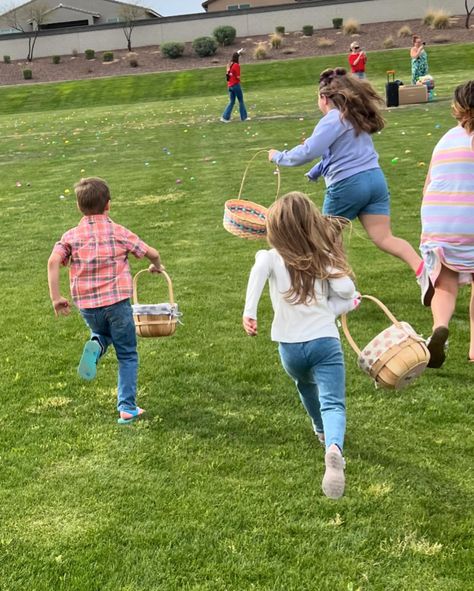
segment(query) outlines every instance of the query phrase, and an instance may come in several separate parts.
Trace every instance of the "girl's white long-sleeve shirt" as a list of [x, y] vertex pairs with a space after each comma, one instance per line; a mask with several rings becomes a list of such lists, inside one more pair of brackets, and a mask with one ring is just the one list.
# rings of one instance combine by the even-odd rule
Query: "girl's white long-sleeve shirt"
[[244, 316], [257, 319], [257, 309], [260, 298], [265, 285], [268, 279], [271, 300], [274, 313], [271, 331], [271, 337], [274, 341], [287, 343], [304, 342], [323, 337], [340, 337], [335, 321], [335, 315], [331, 310], [328, 304], [328, 295], [333, 294], [343, 299], [350, 299], [355, 297], [356, 289], [352, 280], [347, 276], [315, 282], [316, 299], [308, 304], [292, 304], [284, 297], [291, 286], [290, 276], [282, 258], [275, 249], [258, 251], [255, 258], [255, 263], [250, 274], [247, 289]]

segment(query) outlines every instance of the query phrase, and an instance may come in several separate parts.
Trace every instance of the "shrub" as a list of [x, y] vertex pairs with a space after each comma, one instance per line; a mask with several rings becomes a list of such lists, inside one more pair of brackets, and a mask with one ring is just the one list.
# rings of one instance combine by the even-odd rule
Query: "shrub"
[[411, 29], [409, 26], [405, 25], [400, 28], [397, 34], [398, 37], [401, 38], [411, 37], [413, 34]]
[[436, 12], [433, 10], [428, 10], [423, 18], [422, 23], [427, 26], [431, 26], [435, 16]]
[[285, 33], [285, 27], [283, 26], [276, 26], [275, 29], [275, 33], [277, 33], [279, 35], [284, 35]]
[[95, 59], [95, 50], [90, 49], [86, 49], [84, 53], [86, 59], [89, 60]]
[[176, 42], [168, 42], [163, 44], [162, 44], [160, 49], [163, 56], [167, 57], [171, 59], [175, 59], [182, 56], [185, 48], [184, 43]]
[[383, 47], [387, 49], [392, 48], [395, 46], [394, 39], [392, 35], [391, 35], [387, 37], [386, 37], [383, 42]]
[[302, 28], [303, 35], [306, 36], [312, 36], [314, 32], [314, 28], [313, 25], [304, 25]]
[[59, 64], [61, 59], [61, 56], [57, 55], [53, 55], [52, 58], [52, 63], [55, 64]]
[[129, 65], [134, 68], [138, 67], [138, 60], [135, 58], [130, 58], [129, 61]]
[[216, 41], [213, 37], [204, 36], [195, 39], [192, 44], [193, 49], [199, 57], [206, 57], [211, 56], [215, 54], [218, 46]]
[[103, 62], [113, 62], [114, 58], [114, 55], [112, 51], [107, 51], [103, 53], [103, 58], [102, 56]]
[[271, 35], [270, 40], [270, 41], [272, 48], [276, 49], [280, 49], [282, 45], [283, 39], [280, 35], [275, 33]]
[[442, 10], [440, 10], [435, 13], [433, 20], [431, 24], [431, 28], [439, 30], [449, 28], [450, 24], [450, 18], [449, 14]]
[[335, 41], [324, 37], [322, 37], [317, 40], [317, 46], [320, 48], [326, 48], [330, 47], [334, 45]]
[[3, 58], [4, 63], [6, 64], [10, 64], [11, 62], [11, 57], [8, 55], [4, 55]]
[[344, 24], [343, 29], [344, 34], [348, 35], [355, 34], [360, 32], [360, 26], [357, 20], [353, 19], [350, 19]]
[[335, 18], [333, 18], [332, 21], [334, 29], [341, 29], [343, 25], [343, 18], [339, 17]]
[[213, 34], [214, 37], [220, 45], [226, 46], [230, 45], [234, 42], [236, 35], [236, 29], [231, 26], [221, 26], [214, 29]]
[[29, 80], [32, 79], [33, 76], [32, 71], [31, 69], [24, 69], [23, 72], [23, 77], [25, 80]]
[[72, 55], [73, 57], [77, 57], [79, 53], [77, 49], [73, 49], [72, 51]]
[[262, 60], [267, 58], [267, 47], [265, 43], [263, 42], [259, 42], [254, 51], [253, 57], [258, 60]]

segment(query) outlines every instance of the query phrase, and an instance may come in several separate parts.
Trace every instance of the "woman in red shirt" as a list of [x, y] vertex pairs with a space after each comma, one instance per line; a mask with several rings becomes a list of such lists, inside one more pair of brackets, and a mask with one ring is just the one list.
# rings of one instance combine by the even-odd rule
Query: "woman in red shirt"
[[351, 52], [348, 57], [348, 59], [351, 69], [352, 74], [360, 79], [366, 79], [365, 69], [367, 58], [365, 51], [360, 50], [359, 43], [355, 41], [350, 46]]
[[230, 100], [220, 120], [225, 123], [229, 123], [230, 121], [231, 115], [236, 99], [239, 101], [240, 117], [243, 122], [250, 119], [247, 115], [247, 111], [244, 102], [242, 90], [240, 84], [240, 67], [239, 63], [240, 53], [236, 51], [232, 56], [230, 63], [229, 63], [226, 76], [228, 89]]

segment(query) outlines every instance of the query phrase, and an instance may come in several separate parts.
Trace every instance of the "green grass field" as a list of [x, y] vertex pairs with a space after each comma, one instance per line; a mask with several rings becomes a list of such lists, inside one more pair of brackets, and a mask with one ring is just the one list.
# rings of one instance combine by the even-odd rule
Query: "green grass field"
[[[291, 382], [281, 369], [275, 345], [269, 338], [271, 313], [268, 295], [261, 301], [258, 339], [247, 338], [240, 325], [247, 278], [256, 251], [266, 244], [238, 239], [221, 228], [224, 200], [237, 196], [244, 169], [257, 150], [292, 146], [310, 134], [317, 119], [314, 81], [322, 68], [342, 63], [344, 56], [246, 66], [244, 90], [252, 121], [224, 126], [217, 121], [227, 101], [222, 69], [0, 89], [1, 219], [0, 281], [3, 295], [1, 373], [2, 411], [0, 417], [0, 590], [5, 591], [167, 591], [182, 590], [205, 591], [467, 591], [474, 588], [472, 371], [466, 360], [469, 339], [468, 290], [462, 290], [451, 328], [449, 355], [443, 369], [427, 371], [412, 387], [400, 392], [378, 391], [361, 371], [346, 341], [348, 426], [346, 443], [347, 495], [336, 503], [322, 496], [323, 454]], [[96, 381], [87, 384], [78, 379], [75, 369], [88, 333], [78, 313], [61, 319], [54, 318], [47, 290], [46, 263], [54, 242], [79, 220], [72, 185], [83, 175], [107, 178], [112, 189], [112, 217], [158, 248], [173, 282], [184, 323], [172, 338], [140, 340], [139, 403], [146, 408], [148, 419], [124, 429], [115, 423], [116, 362], [112, 350], [103, 362]], [[436, 102], [386, 111], [387, 127], [374, 139], [392, 193], [393, 231], [417, 246], [420, 232], [419, 210], [424, 179], [435, 142], [455, 123], [450, 114], [450, 96], [455, 85], [472, 77], [473, 45], [430, 48], [430, 66], [438, 84]], [[419, 303], [419, 290], [408, 267], [374, 248], [356, 223], [347, 244], [360, 291], [380, 297], [399, 318], [428, 336], [432, 317]], [[243, 196], [269, 206], [276, 191], [274, 169], [262, 155], [251, 166]], [[363, 346], [388, 323], [379, 311], [366, 302], [348, 321], [355, 339]], [[385, 69], [395, 68], [402, 80], [410, 78], [405, 51], [389, 51], [371, 55], [371, 77], [382, 93]], [[305, 183], [306, 168], [282, 169], [282, 191], [306, 190], [318, 205], [322, 204], [324, 185]], [[140, 300], [149, 303], [167, 299], [163, 280], [147, 275], [140, 284]], [[146, 264], [132, 260], [133, 272]]]

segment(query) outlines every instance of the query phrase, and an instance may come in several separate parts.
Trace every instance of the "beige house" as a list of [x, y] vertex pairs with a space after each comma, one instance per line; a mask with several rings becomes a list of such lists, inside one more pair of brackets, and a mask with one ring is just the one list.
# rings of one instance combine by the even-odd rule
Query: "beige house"
[[154, 10], [133, 4], [116, 0], [67, 0], [63, 3], [56, 0], [31, 0], [0, 15], [0, 34], [22, 31], [43, 30], [82, 26], [98, 25], [108, 23], [115, 23], [129, 19], [134, 20], [156, 19], [162, 16]]
[[202, 7], [208, 12], [246, 9], [251, 8], [272, 6], [286, 4], [293, 4], [299, 0], [207, 0], [202, 3]]

